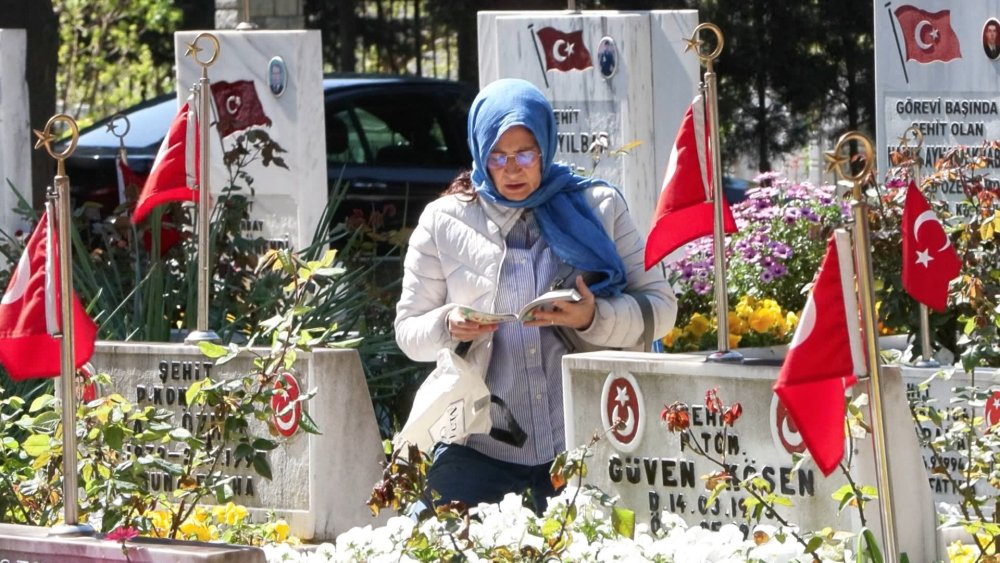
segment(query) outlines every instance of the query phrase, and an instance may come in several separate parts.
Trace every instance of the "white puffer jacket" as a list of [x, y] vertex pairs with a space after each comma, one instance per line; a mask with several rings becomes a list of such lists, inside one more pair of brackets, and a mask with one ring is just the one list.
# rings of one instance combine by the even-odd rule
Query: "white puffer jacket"
[[[438, 350], [444, 347], [454, 348], [460, 343], [451, 338], [447, 325], [447, 315], [456, 306], [463, 305], [493, 313], [497, 284], [506, 250], [505, 238], [523, 210], [494, 204], [479, 196], [472, 202], [460, 196], [451, 195], [440, 198], [427, 206], [410, 238], [404, 264], [404, 274], [395, 323], [396, 339], [401, 350], [414, 361], [434, 362]], [[653, 335], [659, 338], [672, 328], [677, 312], [676, 299], [665, 280], [661, 268], [644, 271], [644, 242], [627, 211], [626, 204], [615, 189], [597, 185], [584, 191], [585, 196], [613, 240], [626, 268], [628, 293], [643, 293], [648, 299], [654, 312]], [[641, 344], [645, 324], [638, 304], [629, 294], [611, 298], [598, 298], [594, 321], [587, 330], [573, 331], [588, 349], [613, 348], [633, 348]], [[492, 348], [492, 338], [481, 338], [474, 342], [466, 357], [485, 374]]]

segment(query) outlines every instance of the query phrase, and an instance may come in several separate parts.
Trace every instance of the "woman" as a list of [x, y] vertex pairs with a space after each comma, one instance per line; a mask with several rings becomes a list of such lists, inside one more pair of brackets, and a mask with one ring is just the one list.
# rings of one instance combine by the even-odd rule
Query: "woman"
[[[458, 499], [469, 505], [500, 500], [506, 493], [531, 490], [537, 511], [542, 511], [553, 492], [548, 469], [555, 455], [565, 450], [560, 359], [567, 352], [613, 347], [630, 348], [641, 344], [645, 323], [635, 295], [645, 296], [652, 308], [653, 336], [662, 336], [673, 326], [677, 302], [659, 270], [643, 270], [643, 238], [635, 228], [620, 193], [600, 181], [575, 175], [567, 166], [553, 162], [558, 136], [552, 108], [541, 92], [524, 80], [502, 79], [484, 88], [474, 101], [469, 115], [468, 136], [473, 159], [473, 171], [458, 176], [444, 196], [428, 205], [410, 239], [395, 326], [398, 345], [414, 361], [434, 361], [438, 349], [471, 343], [465, 357], [480, 371], [493, 395], [501, 399], [528, 436], [521, 447], [481, 434], [470, 435], [464, 444], [437, 445], [428, 485], [440, 495], [439, 504]], [[577, 288], [581, 302], [557, 302], [552, 310], [536, 312], [534, 320], [522, 323], [482, 324], [463, 318], [458, 306], [498, 313], [516, 313], [523, 305], [555, 285]], [[494, 428], [504, 419], [494, 404], [492, 414]]]

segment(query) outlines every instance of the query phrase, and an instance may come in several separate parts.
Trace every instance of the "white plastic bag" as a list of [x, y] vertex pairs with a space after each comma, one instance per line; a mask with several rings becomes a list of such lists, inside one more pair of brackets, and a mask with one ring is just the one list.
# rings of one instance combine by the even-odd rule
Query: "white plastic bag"
[[403, 428], [393, 439], [393, 446], [398, 449], [407, 443], [414, 444], [423, 451], [429, 452], [437, 442], [448, 443], [460, 442], [471, 433], [489, 433], [492, 426], [490, 414], [491, 394], [484, 381], [467, 361], [448, 347], [438, 351], [437, 366], [418, 389], [407, 421]]

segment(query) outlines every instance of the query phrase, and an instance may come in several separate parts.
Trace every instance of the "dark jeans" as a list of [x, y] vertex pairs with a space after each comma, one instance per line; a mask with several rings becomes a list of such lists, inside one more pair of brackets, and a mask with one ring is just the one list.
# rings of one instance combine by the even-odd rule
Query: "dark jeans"
[[434, 461], [427, 475], [429, 487], [441, 496], [435, 502], [439, 505], [458, 499], [471, 508], [482, 502], [493, 503], [498, 502], [509, 492], [520, 494], [530, 489], [535, 512], [540, 515], [547, 507], [547, 499], [556, 493], [552, 485], [549, 473], [551, 463], [532, 466], [523, 465], [496, 460], [471, 448], [455, 444], [447, 445], [439, 444], [435, 450]]

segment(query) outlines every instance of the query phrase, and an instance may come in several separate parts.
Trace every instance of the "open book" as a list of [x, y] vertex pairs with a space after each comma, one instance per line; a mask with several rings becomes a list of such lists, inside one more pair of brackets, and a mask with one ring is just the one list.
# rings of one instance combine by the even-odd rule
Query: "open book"
[[540, 308], [544, 308], [554, 301], [578, 302], [583, 298], [575, 288], [562, 289], [552, 290], [538, 297], [527, 304], [516, 314], [498, 314], [479, 311], [464, 306], [460, 307], [460, 312], [464, 318], [482, 324], [495, 324], [516, 321], [530, 321], [534, 319], [533, 313]]

